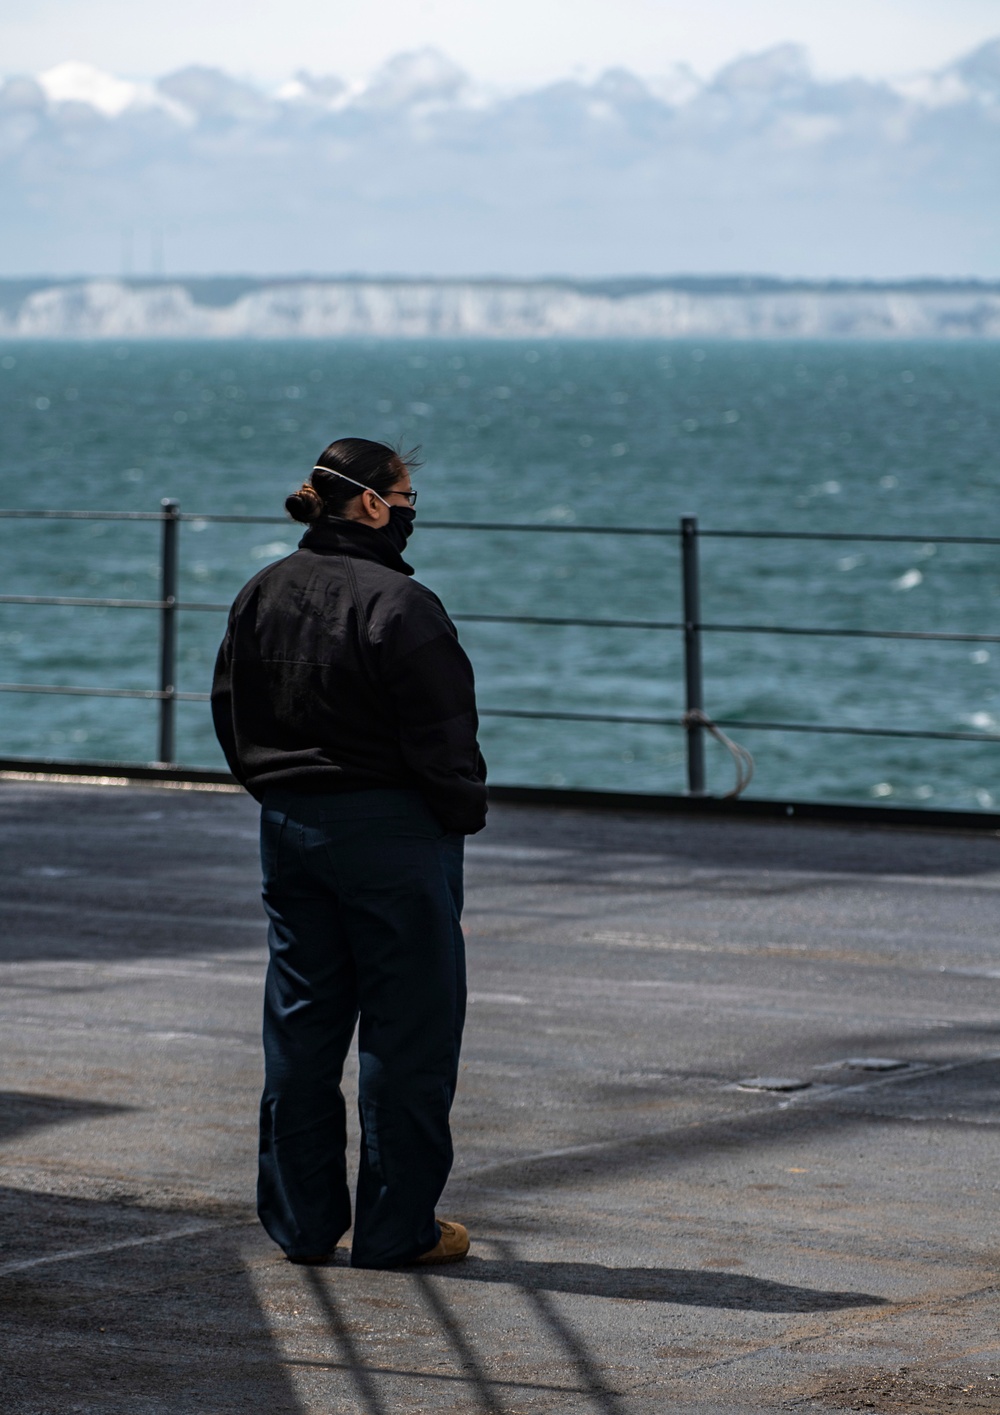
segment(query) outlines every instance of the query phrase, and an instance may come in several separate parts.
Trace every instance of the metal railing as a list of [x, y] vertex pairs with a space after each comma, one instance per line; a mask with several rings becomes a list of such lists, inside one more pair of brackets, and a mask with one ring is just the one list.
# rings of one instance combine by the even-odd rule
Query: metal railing
[[[421, 520], [421, 530], [475, 531], [666, 538], [680, 542], [682, 617], [679, 621], [585, 616], [455, 613], [450, 617], [460, 622], [653, 630], [683, 634], [685, 710], [681, 717], [542, 709], [481, 707], [484, 717], [684, 728], [686, 736], [687, 795], [706, 796], [705, 747], [706, 719], [702, 647], [704, 633], [722, 633], [1000, 644], [1000, 634], [715, 622], [701, 620], [699, 542], [705, 539], [842, 542], [998, 547], [1000, 537], [699, 529], [696, 517], [688, 514], [676, 528]], [[0, 692], [156, 700], [159, 704], [157, 763], [176, 765], [176, 703], [209, 701], [208, 692], [182, 692], [176, 687], [178, 615], [182, 612], [228, 613], [229, 604], [178, 599], [180, 528], [185, 521], [206, 524], [288, 525], [282, 517], [239, 514], [181, 514], [178, 501], [165, 497], [158, 512], [114, 512], [42, 510], [0, 510], [0, 519], [159, 522], [162, 526], [159, 564], [160, 595], [156, 599], [0, 594], [0, 604], [116, 608], [156, 611], [159, 615], [159, 686], [147, 689], [0, 682]], [[1000, 743], [1000, 733], [972, 732], [726, 718], [713, 719], [715, 727], [760, 731], [985, 743]]]

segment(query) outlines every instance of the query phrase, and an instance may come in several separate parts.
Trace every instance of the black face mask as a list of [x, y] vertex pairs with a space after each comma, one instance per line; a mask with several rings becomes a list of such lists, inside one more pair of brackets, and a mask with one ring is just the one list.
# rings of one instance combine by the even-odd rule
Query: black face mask
[[391, 506], [388, 523], [381, 528], [381, 533], [385, 535], [393, 549], [401, 554], [412, 532], [416, 514], [415, 510], [411, 507]]

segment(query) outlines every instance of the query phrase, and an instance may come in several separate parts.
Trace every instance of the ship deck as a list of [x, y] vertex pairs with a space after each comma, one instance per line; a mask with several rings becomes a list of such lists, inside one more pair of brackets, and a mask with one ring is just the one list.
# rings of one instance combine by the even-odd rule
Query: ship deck
[[[258, 1228], [253, 1212], [260, 997], [267, 945], [257, 893], [255, 805], [227, 791], [0, 782], [3, 877], [0, 977], [6, 1069], [0, 1101], [4, 1414], [158, 1415], [251, 1410], [307, 1415], [436, 1411], [661, 1413], [875, 1410], [1000, 1410], [996, 1219], [1000, 1060], [1000, 840], [961, 834], [705, 819], [501, 805], [469, 847], [467, 916], [471, 1001], [454, 1127], [458, 1160], [441, 1211], [470, 1225], [474, 1248], [467, 1262], [431, 1273], [292, 1267]], [[751, 1078], [796, 1089], [740, 1087]]]

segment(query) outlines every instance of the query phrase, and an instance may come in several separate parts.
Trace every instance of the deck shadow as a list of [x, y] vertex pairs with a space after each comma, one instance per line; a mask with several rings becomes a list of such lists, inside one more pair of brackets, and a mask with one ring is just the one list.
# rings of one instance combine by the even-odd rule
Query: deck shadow
[[[991, 1055], [944, 1061], [926, 1071], [919, 1068], [868, 1086], [853, 1078], [837, 1093], [810, 1101], [808, 1092], [799, 1107], [775, 1109], [773, 1099], [761, 1100], [759, 1109], [719, 1117], [709, 1122], [648, 1131], [579, 1147], [497, 1161], [455, 1174], [454, 1182], [475, 1186], [501, 1183], [505, 1190], [522, 1194], [535, 1190], [555, 1191], [648, 1171], [652, 1166], [676, 1168], [738, 1150], [752, 1151], [786, 1143], [792, 1138], [873, 1129], [897, 1122], [912, 1123], [910, 1111], [919, 1104], [921, 1121], [946, 1126], [960, 1125], [970, 1120], [978, 1126], [996, 1125], [1000, 1099], [1000, 1058]], [[953, 1028], [951, 1039], [988, 1039], [996, 1047], [996, 1026]], [[882, 1036], [885, 1055], [906, 1055], [906, 1033]], [[847, 1036], [840, 1044], [831, 1038], [830, 1049], [849, 1052], [858, 1040]]]
[[121, 1415], [125, 1412], [267, 1411], [269, 1415], [303, 1415], [303, 1410], [244, 1261], [245, 1226], [185, 1212], [0, 1187], [0, 1232], [6, 1263], [0, 1274], [0, 1407], [5, 1415], [61, 1415], [71, 1409], [94, 1415]]
[[[995, 874], [1000, 864], [1000, 846], [993, 835], [973, 836], [967, 832], [857, 824], [716, 818], [563, 806], [504, 803], [494, 806], [483, 842], [491, 847], [529, 847], [522, 859], [505, 857], [503, 867], [515, 877], [546, 870], [597, 881], [616, 874], [628, 860], [674, 867], [744, 871], [790, 870], [821, 871], [823, 875], [876, 876], [885, 874], [936, 875], [974, 883], [977, 876]], [[531, 858], [530, 849], [550, 850], [555, 846], [561, 854], [554, 862]]]
[[435, 1276], [463, 1281], [513, 1284], [528, 1292], [544, 1291], [631, 1301], [656, 1302], [717, 1309], [798, 1314], [887, 1305], [887, 1299], [873, 1294], [807, 1288], [730, 1272], [680, 1268], [612, 1267], [586, 1262], [533, 1261], [505, 1258], [494, 1261], [471, 1254], [462, 1264], [436, 1270]]
[[133, 1107], [67, 1097], [11, 1091], [0, 1091], [0, 1143], [11, 1140], [23, 1132], [53, 1125], [93, 1119], [126, 1112]]

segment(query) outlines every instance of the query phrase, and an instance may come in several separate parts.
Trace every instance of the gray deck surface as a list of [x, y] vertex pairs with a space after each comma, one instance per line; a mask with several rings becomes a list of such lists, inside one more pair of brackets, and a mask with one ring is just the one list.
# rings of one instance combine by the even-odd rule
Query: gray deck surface
[[[467, 926], [472, 996], [455, 1126], [458, 1160], [441, 1213], [467, 1221], [475, 1243], [467, 1262], [434, 1274], [293, 1268], [256, 1225], [252, 1209], [264, 930], [258, 901], [254, 803], [223, 792], [28, 784], [0, 781], [4, 1070], [0, 1108], [2, 1414], [192, 1412], [555, 1412], [961, 1411], [1000, 1410], [997, 1199], [1000, 1072], [1000, 840], [879, 830], [644, 817], [504, 806], [470, 845]], [[794, 1094], [737, 1089], [745, 1076], [784, 1076], [812, 1083]], [[845, 1067], [860, 1056], [907, 1062], [893, 1073]]]

